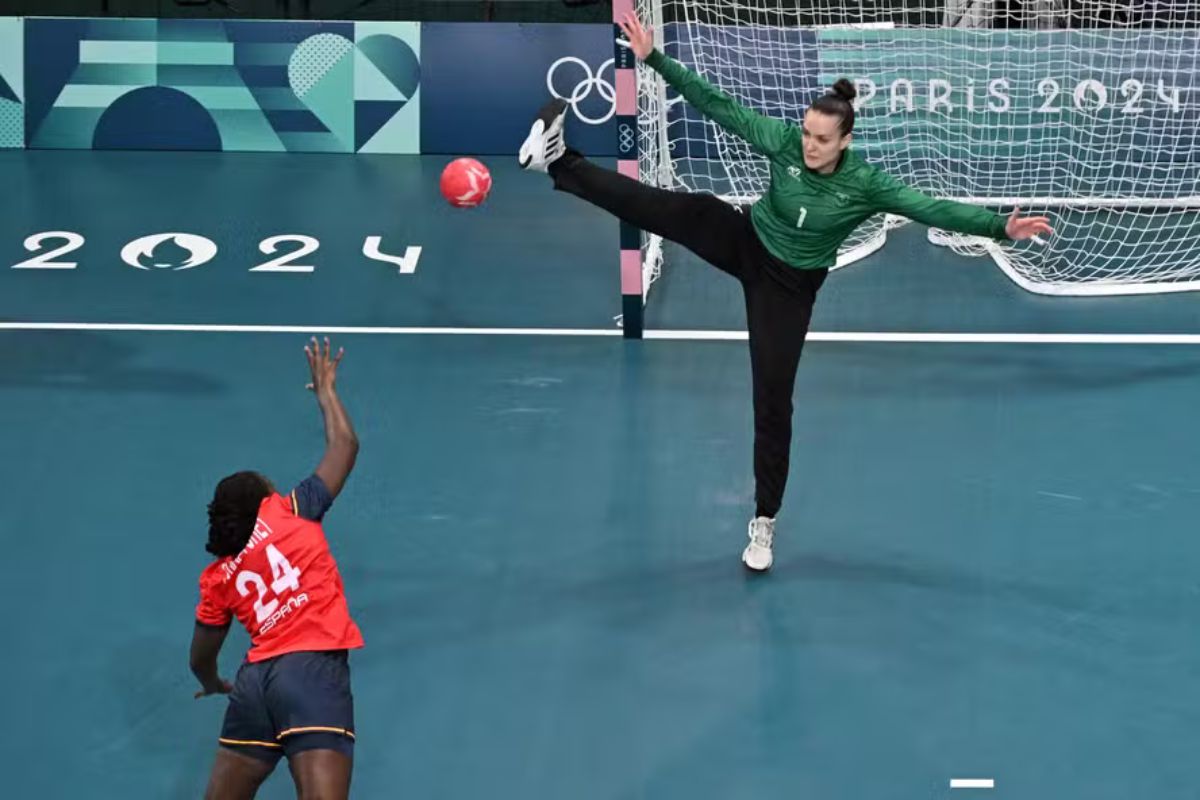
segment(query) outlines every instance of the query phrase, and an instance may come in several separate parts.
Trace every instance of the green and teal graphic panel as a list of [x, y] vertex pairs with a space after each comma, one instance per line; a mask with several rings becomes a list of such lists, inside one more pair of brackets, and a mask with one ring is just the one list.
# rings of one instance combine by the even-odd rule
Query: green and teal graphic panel
[[419, 23], [283, 22], [128, 19], [26, 19], [24, 35], [25, 51], [37, 54], [36, 70], [25, 70], [25, 137], [30, 148], [419, 153]]
[[19, 18], [0, 18], [0, 149], [18, 149], [23, 147], [25, 135], [24, 119], [25, 111], [24, 107], [23, 20]]

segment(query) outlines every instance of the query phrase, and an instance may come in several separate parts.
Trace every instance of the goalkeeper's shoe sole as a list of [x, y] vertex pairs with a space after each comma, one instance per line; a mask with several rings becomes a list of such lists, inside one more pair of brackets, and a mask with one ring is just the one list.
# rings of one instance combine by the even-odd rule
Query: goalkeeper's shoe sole
[[545, 105], [539, 112], [531, 127], [530, 131], [519, 151], [519, 163], [523, 169], [546, 172], [551, 164], [563, 155], [566, 149], [563, 133], [566, 112], [568, 105], [565, 100], [555, 98]]

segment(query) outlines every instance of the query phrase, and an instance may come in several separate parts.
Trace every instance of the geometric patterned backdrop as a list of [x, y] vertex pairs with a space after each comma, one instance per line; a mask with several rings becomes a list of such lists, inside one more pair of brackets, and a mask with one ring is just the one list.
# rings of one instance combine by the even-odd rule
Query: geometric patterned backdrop
[[22, 22], [20, 18], [0, 18], [0, 149], [22, 148], [24, 144], [23, 47]]
[[[420, 153], [420, 25], [414, 22], [368, 23], [126, 19], [61, 19], [27, 18], [25, 22], [25, 51], [38, 54], [36, 70], [26, 70], [24, 115], [27, 146], [33, 148]], [[13, 21], [0, 19], [0, 77], [6, 76], [11, 52], [4, 35]], [[5, 101], [0, 98], [0, 120], [5, 119]]]

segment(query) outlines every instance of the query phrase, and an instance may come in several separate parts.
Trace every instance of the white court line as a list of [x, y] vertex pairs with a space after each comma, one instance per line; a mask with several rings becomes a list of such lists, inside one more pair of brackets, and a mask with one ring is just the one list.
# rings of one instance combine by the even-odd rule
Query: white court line
[[[91, 323], [61, 322], [0, 322], [0, 330], [41, 331], [183, 332], [198, 333], [281, 333], [315, 335], [325, 334], [406, 335], [542, 336], [547, 337], [621, 337], [620, 329], [554, 328], [387, 327], [357, 326], [279, 325]], [[929, 332], [830, 332], [814, 331], [809, 334], [808, 341], [897, 343], [1062, 344], [1200, 345], [1200, 334], [1001, 333]], [[649, 330], [644, 333], [646, 339], [676, 341], [743, 341], [747, 339], [746, 331], [674, 330]]]
[[994, 779], [951, 779], [950, 784], [950, 788], [965, 788], [992, 789], [995, 785]]
[[602, 336], [620, 337], [622, 332], [618, 329], [518, 328], [385, 327], [359, 326], [195, 324], [73, 323], [38, 323], [0, 322], [0, 330], [61, 331], [172, 332], [215, 333], [269, 333], [314, 334], [414, 335], [557, 336], [597, 337]]
[[[807, 337], [807, 341], [848, 342], [934, 343], [1060, 344], [1200, 344], [1200, 334], [1169, 334], [1025, 333], [907, 332], [833, 332], [811, 331]], [[647, 339], [693, 340], [747, 340], [746, 331], [710, 331], [664, 330], [644, 332]]]

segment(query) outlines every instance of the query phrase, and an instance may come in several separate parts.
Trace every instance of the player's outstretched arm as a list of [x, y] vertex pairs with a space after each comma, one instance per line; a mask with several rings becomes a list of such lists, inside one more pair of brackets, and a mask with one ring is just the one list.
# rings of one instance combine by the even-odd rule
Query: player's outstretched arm
[[635, 56], [657, 72], [696, 109], [731, 133], [741, 138], [762, 154], [771, 156], [793, 143], [796, 138], [794, 126], [787, 122], [758, 113], [736, 102], [733, 97], [718, 89], [698, 74], [654, 48], [654, 28], [643, 26], [637, 15], [628, 12], [618, 23], [626, 39], [618, 41], [632, 50]]
[[355, 463], [359, 447], [358, 440], [348, 415], [336, 391], [336, 371], [345, 352], [342, 348], [332, 357], [329, 339], [325, 337], [323, 349], [315, 337], [304, 349], [309, 363], [312, 381], [306, 387], [315, 393], [324, 419], [326, 439], [326, 450], [315, 472], [329, 490], [331, 497], [335, 498], [341, 491]]
[[1024, 240], [1054, 234], [1049, 218], [1042, 216], [1022, 216], [1016, 208], [1007, 219], [989, 210], [960, 202], [933, 197], [912, 188], [881, 170], [874, 170], [871, 187], [877, 210], [906, 217], [920, 223], [945, 230], [999, 239]]

